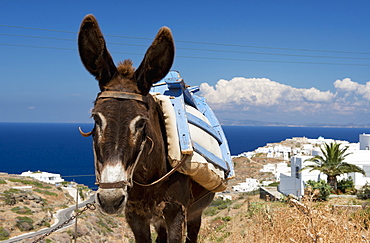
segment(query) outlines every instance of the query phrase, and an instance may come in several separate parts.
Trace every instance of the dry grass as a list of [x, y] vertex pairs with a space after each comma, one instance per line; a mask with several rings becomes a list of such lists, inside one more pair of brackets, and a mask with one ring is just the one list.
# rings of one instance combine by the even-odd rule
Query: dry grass
[[[352, 242], [370, 242], [370, 209], [362, 209], [355, 211], [339, 209], [333, 209], [332, 205], [345, 205], [360, 204], [364, 202], [356, 199], [331, 199], [327, 202], [321, 202], [305, 201], [301, 202], [293, 201], [289, 204], [281, 202], [266, 202], [259, 199], [259, 195], [240, 198], [224, 209], [218, 210], [216, 215], [204, 217], [199, 237], [199, 243], [222, 242], [232, 243], [257, 242], [267, 243], [274, 242]], [[123, 217], [117, 217], [113, 219], [102, 217], [97, 211], [86, 211], [79, 220], [79, 237], [77, 242], [134, 242], [132, 233]], [[68, 228], [57, 232], [47, 238], [52, 242], [70, 242], [74, 228]], [[31, 242], [31, 239], [24, 242]]]
[[291, 242], [370, 242], [370, 233], [368, 229], [370, 221], [370, 209], [352, 211], [354, 210], [334, 210], [328, 201], [324, 203], [308, 201], [303, 202], [291, 201], [291, 204], [276, 202], [262, 202], [248, 198], [235, 202], [242, 205], [234, 208], [231, 207], [210, 218], [205, 218], [200, 235], [200, 242], [204, 243], [215, 242]]

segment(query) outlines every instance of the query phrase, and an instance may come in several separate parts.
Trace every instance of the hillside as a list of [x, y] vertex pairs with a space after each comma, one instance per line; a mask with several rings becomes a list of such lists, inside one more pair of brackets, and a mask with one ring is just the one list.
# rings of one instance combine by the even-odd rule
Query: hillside
[[[74, 200], [66, 190], [51, 184], [43, 183], [31, 178], [27, 178], [16, 175], [11, 175], [4, 173], [0, 173], [0, 240], [4, 240], [24, 233], [37, 231], [43, 228], [49, 227], [55, 222], [54, 216], [58, 210], [66, 208], [74, 204]], [[114, 242], [111, 238], [115, 239], [116, 235], [121, 235], [126, 230], [111, 230], [111, 228], [117, 227], [121, 224], [121, 219], [112, 218], [90, 212], [81, 215], [81, 227], [77, 228], [82, 242], [94, 242], [93, 238], [105, 232], [111, 233], [105, 238], [101, 238], [98, 242]], [[52, 235], [52, 237], [48, 237], [46, 242], [70, 242], [72, 232], [70, 227]], [[86, 187], [82, 185], [78, 185], [82, 196], [87, 194], [90, 190]], [[33, 242], [35, 239], [21, 241], [24, 242]]]
[[[342, 201], [334, 200], [324, 203], [304, 202], [304, 208], [280, 202], [267, 202], [260, 200], [258, 195], [252, 196], [242, 194], [237, 200], [229, 201], [216, 200], [205, 212], [202, 227], [199, 236], [199, 242], [203, 243], [224, 242], [238, 243], [243, 242], [299, 242], [303, 243], [310, 242], [368, 242], [370, 235], [368, 230], [370, 210], [361, 211], [333, 210], [331, 205], [339, 203], [343, 204], [362, 203], [356, 200]], [[93, 211], [88, 211], [79, 219], [78, 242], [113, 242], [126, 243], [133, 242], [133, 236], [123, 217], [105, 217]], [[49, 236], [47, 242], [71, 242], [71, 236], [75, 228], [71, 227]], [[152, 236], [154, 241], [156, 235], [153, 230]]]
[[26, 179], [18, 175], [9, 175], [5, 173], [0, 173], [0, 233], [1, 239], [21, 234], [28, 231], [35, 230], [50, 226], [53, 222], [53, 214], [58, 210], [73, 204], [74, 201], [72, 197], [61, 189], [56, 188], [55, 186], [39, 182], [33, 179]]
[[[74, 200], [67, 191], [53, 185], [40, 182], [34, 179], [4, 173], [0, 173], [0, 240], [2, 240], [26, 233], [40, 230], [54, 224], [54, 215], [60, 209], [66, 208], [74, 204]], [[108, 239], [115, 239], [116, 242], [123, 234], [127, 240], [133, 237], [125, 222], [124, 217], [106, 217], [94, 211], [89, 210], [82, 215], [78, 220], [79, 224], [79, 238], [85, 242], [110, 242]], [[234, 162], [236, 167], [237, 174], [237, 178], [229, 182], [229, 187], [245, 180], [246, 177], [252, 176], [256, 178], [263, 176], [258, 171], [262, 168], [261, 163], [244, 158], [236, 158]], [[68, 229], [55, 233], [47, 238], [58, 243], [63, 239], [70, 239], [74, 231], [74, 227], [69, 227]], [[96, 234], [105, 236], [99, 238], [99, 241], [94, 238]], [[32, 240], [26, 240], [23, 242], [32, 242]], [[126, 227], [118, 227], [123, 224]], [[254, 160], [258, 161], [259, 157]]]
[[233, 158], [234, 168], [236, 172], [236, 176], [235, 180], [231, 180], [229, 183], [229, 187], [241, 182], [244, 182], [246, 178], [250, 178], [257, 179], [261, 181], [271, 181], [275, 180], [275, 176], [270, 172], [260, 172], [264, 165], [269, 163], [274, 164], [283, 162], [283, 159], [270, 158], [266, 158], [264, 154], [261, 154], [250, 159], [243, 157], [239, 157]]
[[[215, 200], [210, 207], [205, 210], [201, 229], [198, 240], [203, 243], [216, 242], [341, 242], [355, 242], [370, 241], [370, 236], [368, 229], [370, 222], [370, 209], [354, 211], [340, 210], [333, 210], [333, 205], [360, 205], [365, 202], [354, 198], [344, 199], [331, 199], [327, 202], [304, 202], [304, 205], [289, 204], [281, 202], [267, 202], [259, 199], [259, 195], [253, 195], [245, 193], [240, 193], [231, 201]], [[0, 174], [0, 191], [1, 195], [0, 204], [0, 238], [8, 233], [10, 237], [27, 232], [27, 230], [35, 231], [53, 224], [51, 216], [59, 209], [73, 204], [73, 199], [67, 192], [52, 185], [41, 183], [28, 178], [25, 185], [24, 178], [14, 175]], [[96, 211], [88, 210], [78, 218], [78, 237], [77, 242], [133, 242], [133, 235], [122, 215], [117, 217], [110, 217], [102, 215]], [[230, 181], [230, 187], [248, 177], [255, 177], [262, 176], [258, 169], [266, 162], [266, 158], [261, 157], [251, 160], [244, 158], [235, 158], [234, 163], [237, 176], [236, 180]], [[74, 231], [74, 226], [53, 233], [42, 242], [72, 242]], [[33, 189], [25, 193], [21, 191], [14, 191], [13, 186], [21, 186], [33, 184]], [[33, 221], [33, 229], [27, 228], [27, 221], [20, 222], [19, 217], [30, 217]], [[20, 241], [23, 242], [33, 242], [37, 238]], [[153, 239], [156, 237], [153, 229]], [[11, 191], [12, 197], [7, 196]], [[7, 205], [11, 201], [13, 205]]]

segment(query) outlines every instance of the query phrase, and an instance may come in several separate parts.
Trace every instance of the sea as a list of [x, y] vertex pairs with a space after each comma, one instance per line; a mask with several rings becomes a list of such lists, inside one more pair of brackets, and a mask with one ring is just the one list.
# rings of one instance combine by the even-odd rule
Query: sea
[[[95, 184], [94, 167], [91, 137], [85, 138], [80, 135], [77, 127], [81, 127], [83, 131], [88, 132], [93, 128], [93, 124], [86, 123], [82, 124], [72, 123], [0, 123], [0, 172], [5, 172], [11, 174], [20, 174], [25, 171], [43, 171], [61, 174], [62, 178], [68, 181], [72, 181], [89, 186], [92, 189], [98, 189]], [[365, 133], [370, 134], [370, 128], [337, 128], [315, 127], [293, 127], [271, 126], [222, 126], [229, 145], [230, 149], [232, 155], [237, 155], [243, 152], [252, 151], [269, 143], [278, 142], [282, 141], [288, 138], [297, 137], [317, 138], [321, 137], [348, 141], [354, 143], [359, 142], [359, 135]]]

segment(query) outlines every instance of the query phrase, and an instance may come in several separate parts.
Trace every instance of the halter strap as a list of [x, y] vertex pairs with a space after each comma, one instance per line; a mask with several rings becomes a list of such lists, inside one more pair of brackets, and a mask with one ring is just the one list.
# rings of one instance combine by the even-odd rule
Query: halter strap
[[94, 183], [99, 186], [99, 188], [103, 189], [107, 189], [122, 188], [125, 186], [131, 186], [131, 184], [127, 181], [118, 181], [120, 182], [108, 183]]
[[147, 104], [148, 103], [148, 99], [147, 97], [140, 94], [124, 92], [116, 91], [105, 91], [98, 93], [97, 99], [108, 98], [123, 99], [127, 99], [139, 101]]

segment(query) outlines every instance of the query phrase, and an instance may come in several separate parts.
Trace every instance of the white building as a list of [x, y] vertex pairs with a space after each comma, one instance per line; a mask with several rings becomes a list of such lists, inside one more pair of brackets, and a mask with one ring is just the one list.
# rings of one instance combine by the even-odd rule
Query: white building
[[291, 171], [291, 169], [286, 162], [281, 162], [283, 163], [279, 163], [275, 164], [269, 163], [265, 165], [263, 165], [263, 168], [259, 171], [262, 172], [271, 172], [273, 175], [274, 173], [275, 179], [276, 181], [280, 181], [280, 174], [283, 173], [283, 174], [290, 173]]
[[316, 171], [309, 172], [309, 170], [305, 170], [301, 172], [299, 172], [301, 168], [313, 162], [304, 162], [313, 156], [293, 156], [291, 159], [291, 174], [284, 173], [280, 174], [280, 183], [278, 187], [279, 191], [284, 194], [287, 195], [291, 194], [295, 195], [299, 197], [304, 195], [304, 182], [309, 180], [313, 180], [317, 181], [319, 179], [325, 179], [320, 177], [320, 173]]
[[[301, 156], [293, 156], [291, 159], [291, 174], [286, 174], [282, 173], [280, 176], [280, 180], [279, 191], [286, 195], [292, 194], [299, 197], [304, 195], [304, 186], [306, 181], [311, 180], [317, 181], [321, 179], [327, 180], [326, 175], [322, 174], [317, 171], [308, 172], [310, 170], [304, 170], [301, 172], [299, 172], [304, 166], [314, 163], [312, 162], [305, 161], [313, 156]], [[370, 134], [360, 134], [360, 144], [350, 144], [346, 141], [336, 142], [344, 144], [344, 146], [349, 146], [348, 152], [353, 153], [346, 157], [344, 161], [348, 163], [354, 164], [364, 169], [366, 173], [365, 175], [358, 173], [349, 173], [342, 176], [338, 178], [339, 180], [345, 178], [351, 177], [354, 181], [356, 188], [362, 187], [366, 182], [370, 183]], [[313, 149], [312, 155], [320, 154], [322, 152], [317, 149]]]
[[269, 147], [260, 147], [256, 149], [255, 152], [256, 153], [263, 153], [267, 154], [267, 153], [271, 152], [271, 148]]
[[244, 152], [236, 156], [230, 156], [233, 158], [241, 157], [245, 157], [250, 159], [251, 158], [255, 155], [255, 152], [254, 151], [250, 151], [248, 152]]
[[64, 179], [62, 179], [60, 174], [56, 174], [47, 172], [43, 172], [39, 171], [35, 172], [28, 171], [26, 172], [22, 172], [21, 176], [30, 177], [34, 178], [40, 181], [52, 184], [60, 183], [64, 181]]
[[246, 181], [238, 184], [232, 187], [233, 190], [239, 192], [250, 192], [255, 190], [259, 188], [259, 181], [257, 179], [247, 178], [246, 177]]
[[292, 152], [292, 148], [290, 147], [284, 146], [280, 144], [267, 144], [267, 146], [258, 148], [255, 151], [255, 153], [262, 153], [266, 154], [267, 158], [283, 158], [284, 160], [288, 160], [290, 155]]
[[360, 150], [370, 150], [370, 134], [361, 134], [360, 137]]
[[217, 198], [221, 198], [223, 200], [231, 200], [229, 201], [233, 200], [233, 199], [232, 195], [226, 194], [221, 192], [217, 192], [215, 196]]

